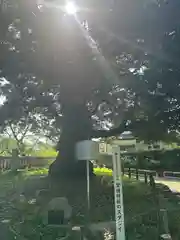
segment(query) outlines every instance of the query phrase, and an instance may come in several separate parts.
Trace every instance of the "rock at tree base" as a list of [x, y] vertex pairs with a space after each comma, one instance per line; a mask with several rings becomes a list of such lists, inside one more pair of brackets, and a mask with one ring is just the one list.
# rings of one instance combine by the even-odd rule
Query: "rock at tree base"
[[[73, 213], [72, 220], [73, 224], [78, 224], [82, 225], [86, 222], [87, 214], [90, 215], [90, 220], [95, 221], [101, 220], [101, 217], [104, 221], [104, 214], [107, 220], [111, 219], [112, 214], [114, 210], [113, 205], [113, 200], [111, 196], [113, 196], [113, 188], [111, 187], [102, 185], [99, 177], [95, 177], [90, 179], [90, 201], [91, 209], [89, 213], [87, 211], [87, 183], [86, 179], [77, 178], [71, 179], [73, 178], [62, 178], [56, 179], [50, 178], [50, 189], [52, 197], [61, 197], [65, 196], [68, 200], [69, 204], [73, 207]], [[106, 202], [109, 206], [107, 208]], [[109, 207], [110, 204], [110, 209]]]
[[43, 214], [44, 216], [44, 223], [49, 225], [60, 226], [67, 225], [72, 215], [72, 207], [70, 206], [66, 197], [55, 197], [57, 198], [53, 198], [47, 205], [45, 209]]

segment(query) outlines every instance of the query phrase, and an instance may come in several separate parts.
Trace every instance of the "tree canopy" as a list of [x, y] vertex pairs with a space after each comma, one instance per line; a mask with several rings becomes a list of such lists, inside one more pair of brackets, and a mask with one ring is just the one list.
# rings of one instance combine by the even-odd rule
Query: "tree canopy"
[[[53, 125], [54, 129], [62, 129], [70, 136], [76, 136], [68, 146], [73, 145], [75, 141], [96, 137], [104, 137], [119, 134], [127, 129], [132, 131], [139, 137], [150, 140], [165, 139], [179, 131], [179, 108], [180, 104], [179, 83], [180, 71], [178, 62], [180, 55], [179, 39], [180, 5], [179, 0], [139, 0], [99, 1], [89, 0], [76, 2], [79, 8], [76, 16], [68, 15], [62, 10], [66, 3], [62, 1], [10, 0], [5, 0], [1, 2], [0, 27], [0, 76], [2, 80], [1, 87], [1, 95], [6, 96], [6, 100], [1, 109], [1, 123], [8, 119], [19, 119], [28, 114], [45, 116]], [[67, 135], [61, 134], [61, 142], [67, 143]]]

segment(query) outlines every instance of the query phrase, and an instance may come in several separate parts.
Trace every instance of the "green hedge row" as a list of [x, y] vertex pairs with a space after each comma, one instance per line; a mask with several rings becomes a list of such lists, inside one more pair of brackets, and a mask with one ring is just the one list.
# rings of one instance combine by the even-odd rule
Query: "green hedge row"
[[122, 159], [124, 159], [123, 164], [124, 162], [124, 167], [137, 167], [142, 169], [159, 170], [180, 171], [180, 149], [173, 149], [175, 150], [163, 151], [155, 151], [143, 152], [139, 153], [129, 154]]

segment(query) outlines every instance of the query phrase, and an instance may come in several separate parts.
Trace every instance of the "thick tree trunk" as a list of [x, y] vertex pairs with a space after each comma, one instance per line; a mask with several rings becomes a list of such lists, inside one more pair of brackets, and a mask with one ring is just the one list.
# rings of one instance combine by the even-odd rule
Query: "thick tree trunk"
[[[92, 125], [89, 113], [84, 103], [80, 105], [69, 105], [63, 106], [63, 116], [62, 131], [58, 148], [59, 153], [54, 163], [50, 166], [49, 173], [52, 176], [59, 176], [75, 177], [86, 177], [86, 161], [80, 161], [79, 163], [75, 157], [75, 144], [79, 141], [90, 139], [90, 137], [92, 130]], [[90, 171], [90, 175], [93, 176], [93, 168], [91, 164]]]
[[[107, 137], [117, 135], [125, 131], [126, 129], [126, 125], [124, 121], [118, 128], [112, 129], [108, 131], [104, 130], [93, 130], [92, 127], [91, 116], [85, 104], [65, 104], [63, 107], [63, 114], [62, 131], [58, 148], [59, 153], [54, 163], [50, 166], [49, 173], [51, 176], [55, 176], [59, 177], [62, 176], [70, 178], [79, 177], [86, 177], [86, 161], [78, 161], [75, 156], [75, 146], [78, 141], [88, 140], [92, 138]], [[90, 162], [90, 176], [93, 176], [93, 167]]]

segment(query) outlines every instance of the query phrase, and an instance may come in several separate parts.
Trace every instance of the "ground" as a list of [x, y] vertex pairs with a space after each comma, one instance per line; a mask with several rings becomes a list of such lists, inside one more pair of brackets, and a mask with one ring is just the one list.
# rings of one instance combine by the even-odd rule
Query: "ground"
[[[43, 169], [26, 171], [22, 174], [15, 175], [13, 174], [0, 174], [0, 216], [1, 222], [0, 229], [0, 233], [6, 236], [0, 236], [3, 240], [19, 239], [38, 240], [40, 233], [43, 235], [42, 240], [56, 239], [52, 237], [52, 229], [43, 226], [39, 213], [42, 206], [46, 204], [50, 197], [61, 196], [67, 196], [73, 208], [72, 224], [77, 225], [82, 225], [88, 221], [90, 228], [94, 231], [103, 228], [109, 227], [113, 235], [114, 233], [114, 208], [113, 189], [111, 182], [110, 172], [104, 172], [96, 168], [97, 177], [91, 182], [91, 211], [87, 215], [86, 200], [86, 183], [82, 182], [60, 183], [51, 182], [46, 176], [47, 170]], [[155, 192], [147, 185], [141, 182], [129, 179], [125, 177], [123, 181], [125, 212], [126, 234], [129, 240], [144, 240], [157, 239], [157, 235], [163, 232], [162, 221], [159, 221], [158, 211], [161, 207], [168, 209], [169, 225], [170, 230], [173, 236], [173, 240], [180, 239], [180, 207], [178, 197], [173, 196], [173, 194], [161, 185], [157, 185]], [[40, 207], [35, 201], [36, 195], [36, 191], [42, 189], [50, 189], [48, 196], [44, 197]], [[7, 235], [6, 226], [10, 227], [11, 232], [10, 236]], [[103, 179], [98, 175], [107, 175]], [[97, 239], [103, 239], [96, 235]]]
[[171, 191], [175, 192], [179, 192], [180, 194], [180, 180], [176, 179], [167, 179], [169, 180], [165, 179], [157, 179], [156, 182], [159, 183], [163, 184], [167, 186], [171, 189]]

